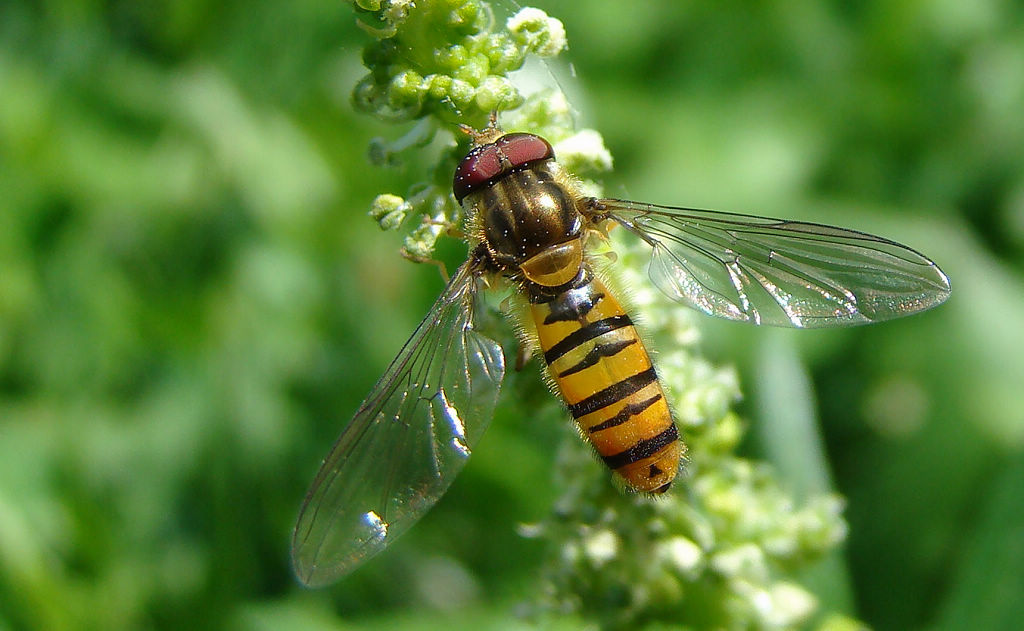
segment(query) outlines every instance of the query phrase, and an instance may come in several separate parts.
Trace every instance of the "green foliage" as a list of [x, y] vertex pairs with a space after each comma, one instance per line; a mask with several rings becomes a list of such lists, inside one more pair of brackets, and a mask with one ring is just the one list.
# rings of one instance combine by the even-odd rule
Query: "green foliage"
[[[625, 277], [655, 336], [661, 364], [682, 387], [674, 399], [693, 452], [688, 474], [670, 501], [651, 503], [615, 492], [599, 465], [583, 454], [533, 367], [509, 376], [499, 416], [464, 473], [432, 513], [393, 547], [335, 588], [314, 593], [300, 590], [289, 575], [287, 541], [303, 493], [327, 447], [441, 288], [436, 271], [402, 261], [395, 232], [381, 233], [364, 214], [383, 190], [409, 191], [375, 203], [383, 226], [415, 230], [425, 208], [455, 220], [447, 189], [457, 149], [449, 141], [455, 121], [481, 126], [490, 108], [523, 103], [511, 120], [551, 137], [562, 160], [589, 178], [611, 165], [601, 143], [573, 126], [570, 108], [520, 94], [516, 78], [500, 80], [531, 52], [556, 53], [550, 22], [530, 21], [509, 35], [470, 2], [417, 2], [434, 12], [403, 17], [403, 3], [83, 3], [7, 1], [0, 8], [0, 629], [243, 628], [531, 628], [520, 608], [558, 628], [578, 628], [583, 619], [653, 628], [803, 624], [821, 629], [904, 628], [1013, 628], [1020, 619], [1021, 455], [1024, 445], [1023, 309], [1024, 197], [1024, 10], [1011, 3], [585, 3], [547, 8], [564, 23], [582, 93], [571, 104], [614, 148], [617, 169], [604, 180], [613, 195], [826, 221], [885, 234], [935, 256], [954, 281], [950, 304], [920, 317], [862, 330], [796, 333], [754, 330], [648, 305], [641, 279]], [[458, 254], [432, 235], [405, 243], [453, 261]], [[394, 118], [431, 121], [408, 130], [351, 111], [354, 105]], [[422, 14], [399, 50], [374, 42]], [[828, 552], [844, 534], [834, 489], [843, 491], [849, 528], [845, 555]], [[741, 417], [728, 409], [742, 388]], [[394, 63], [412, 49], [416, 67]]]

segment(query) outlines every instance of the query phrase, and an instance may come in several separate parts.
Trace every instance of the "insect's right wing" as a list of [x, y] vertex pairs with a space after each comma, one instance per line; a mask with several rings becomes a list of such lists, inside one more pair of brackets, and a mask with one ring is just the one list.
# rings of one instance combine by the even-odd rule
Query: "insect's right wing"
[[458, 270], [432, 308], [343, 431], [322, 466], [304, 502], [293, 534], [292, 555], [297, 576], [308, 585], [322, 585], [337, 579], [388, 545], [436, 503], [461, 469], [493, 415], [504, 371], [504, 358], [500, 345], [473, 329], [473, 313], [477, 282], [469, 262]]
[[801, 328], [839, 327], [882, 321], [922, 311], [943, 302], [950, 294], [949, 279], [933, 261], [904, 245], [882, 237], [829, 225], [611, 199], [589, 200], [590, 212], [597, 220], [613, 219], [653, 248], [648, 272], [655, 285], [670, 297], [713, 316], [752, 323]]

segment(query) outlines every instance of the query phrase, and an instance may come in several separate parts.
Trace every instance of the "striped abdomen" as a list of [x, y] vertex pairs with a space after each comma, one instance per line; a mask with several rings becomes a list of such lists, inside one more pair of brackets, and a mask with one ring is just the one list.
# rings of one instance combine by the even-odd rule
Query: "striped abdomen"
[[628, 315], [603, 283], [586, 270], [575, 287], [560, 294], [546, 295], [538, 291], [530, 295], [531, 311], [548, 368], [582, 433], [590, 440], [605, 463], [635, 489], [648, 492], [666, 491], [676, 474], [685, 448], [680, 440], [652, 362]]

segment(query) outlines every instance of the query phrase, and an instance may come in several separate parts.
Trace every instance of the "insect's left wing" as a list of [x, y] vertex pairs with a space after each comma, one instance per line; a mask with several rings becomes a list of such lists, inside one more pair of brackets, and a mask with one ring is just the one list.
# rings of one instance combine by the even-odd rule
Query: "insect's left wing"
[[949, 279], [935, 263], [913, 249], [881, 237], [827, 225], [609, 199], [588, 201], [591, 217], [598, 221], [611, 217], [653, 247], [649, 271], [652, 281], [668, 296], [713, 316], [754, 323], [801, 328], [839, 327], [887, 320], [924, 310], [943, 302], [950, 294]]
[[292, 554], [296, 574], [306, 585], [322, 585], [337, 579], [388, 545], [436, 503], [467, 459], [491, 419], [504, 373], [504, 357], [499, 344], [473, 329], [473, 314], [477, 282], [468, 262], [462, 266], [350, 421], [321, 467], [302, 506], [293, 537]]

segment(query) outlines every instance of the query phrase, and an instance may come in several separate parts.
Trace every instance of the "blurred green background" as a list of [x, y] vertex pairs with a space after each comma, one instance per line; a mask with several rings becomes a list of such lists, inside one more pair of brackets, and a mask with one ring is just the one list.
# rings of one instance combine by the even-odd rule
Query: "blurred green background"
[[[550, 483], [560, 415], [532, 369], [510, 376], [504, 401], [482, 447], [438, 507], [389, 551], [334, 588], [311, 593], [296, 586], [287, 561], [290, 530], [307, 485], [337, 433], [442, 287], [436, 268], [410, 265], [398, 256], [399, 235], [381, 233], [364, 214], [376, 193], [403, 189], [424, 176], [418, 163], [380, 171], [365, 160], [369, 139], [404, 132], [354, 113], [349, 103], [365, 39], [344, 2], [96, 2], [7, 0], [0, 7], [0, 629], [273, 628], [514, 628], [515, 604], [531, 596], [544, 545], [517, 536], [516, 525], [543, 518], [556, 494]], [[807, 456], [786, 437], [788, 415], [816, 415], [835, 487], [848, 497], [851, 532], [846, 550], [857, 616], [879, 629], [1013, 629], [1024, 619], [1024, 32], [1024, 5], [990, 0], [972, 2], [608, 3], [539, 4], [566, 24], [582, 122], [601, 131], [617, 162], [606, 189], [613, 196], [809, 219], [885, 234], [934, 256], [953, 280], [952, 300], [930, 313], [885, 325], [846, 331], [768, 331], [707, 321], [704, 349], [715, 361], [739, 365], [752, 431], [746, 451], [773, 461], [798, 491]]]

